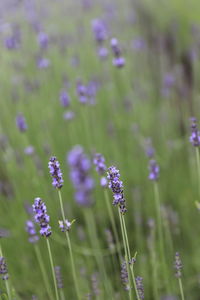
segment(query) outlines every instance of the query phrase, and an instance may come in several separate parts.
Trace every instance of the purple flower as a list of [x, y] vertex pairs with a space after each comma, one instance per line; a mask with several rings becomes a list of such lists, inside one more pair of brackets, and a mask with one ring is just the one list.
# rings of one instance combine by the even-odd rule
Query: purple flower
[[123, 190], [123, 183], [120, 179], [120, 175], [119, 170], [114, 166], [112, 166], [108, 168], [108, 173], [107, 171], [108, 176], [107, 177], [109, 181], [109, 183], [108, 187], [112, 190], [114, 199], [113, 201], [113, 205], [118, 205], [120, 209], [120, 212], [123, 214], [127, 211], [124, 197]]
[[191, 126], [191, 135], [189, 139], [193, 146], [197, 147], [200, 146], [200, 130], [199, 132], [197, 126], [197, 122], [196, 118], [192, 117], [194, 118], [191, 118], [192, 123]]
[[127, 268], [126, 261], [124, 260], [121, 265], [121, 281], [126, 291], [128, 291], [130, 289], [128, 277], [128, 273]]
[[103, 175], [105, 172], [107, 168], [106, 167], [105, 163], [105, 159], [102, 154], [98, 153], [97, 153], [94, 155], [93, 162], [96, 167], [96, 171], [100, 174], [98, 175]]
[[113, 61], [113, 65], [119, 68], [123, 67], [125, 64], [125, 59], [126, 58], [122, 57], [121, 53], [121, 49], [119, 48], [119, 44], [117, 39], [116, 38], [112, 38], [110, 43], [111, 45], [112, 51], [114, 56]]
[[63, 233], [64, 232], [69, 231], [71, 228], [71, 226], [73, 222], [71, 222], [66, 219], [65, 221], [59, 221], [59, 227]]
[[58, 290], [59, 289], [63, 288], [63, 281], [61, 273], [61, 267], [59, 266], [55, 266], [54, 270], [55, 268], [55, 273]]
[[35, 243], [39, 240], [39, 236], [37, 235], [34, 222], [30, 220], [27, 220], [26, 223], [26, 228], [25, 226], [26, 231], [29, 235], [29, 242], [31, 243]]
[[44, 58], [39, 58], [37, 62], [37, 65], [39, 69], [44, 69], [48, 68], [50, 64], [50, 60], [46, 58], [42, 57]]
[[136, 287], [139, 295], [139, 299], [142, 299], [140, 300], [144, 299], [144, 289], [143, 282], [143, 278], [139, 276], [138, 275], [135, 279], [136, 283]]
[[105, 47], [99, 47], [98, 50], [98, 54], [100, 58], [105, 59], [107, 57], [109, 52], [107, 48]]
[[84, 85], [82, 83], [79, 79], [76, 86], [76, 88], [77, 94], [79, 98], [79, 101], [84, 104], [88, 102], [87, 87]]
[[80, 146], [76, 146], [68, 153], [67, 160], [70, 167], [70, 177], [75, 189], [75, 199], [77, 203], [83, 206], [88, 206], [92, 204], [92, 200], [91, 193], [93, 189], [94, 185], [94, 181], [93, 180], [89, 174], [91, 167], [91, 163], [89, 159], [85, 153], [84, 152], [82, 147]]
[[7, 266], [4, 256], [3, 258], [1, 255], [0, 260], [0, 274], [2, 275], [2, 279], [5, 280], [7, 280], [9, 278]]
[[158, 180], [159, 176], [160, 169], [158, 165], [154, 159], [153, 159], [149, 161], [149, 176], [148, 178], [153, 181], [154, 181]]
[[31, 144], [30, 146], [27, 146], [24, 150], [24, 152], [25, 154], [30, 156], [30, 155], [34, 154], [35, 149], [34, 148]]
[[60, 93], [60, 102], [63, 107], [68, 107], [70, 103], [70, 99], [68, 93], [64, 90], [63, 89]]
[[46, 206], [42, 200], [42, 199], [38, 197], [36, 198], [35, 198], [33, 206], [33, 211], [35, 214], [35, 222], [39, 224], [40, 226], [40, 233], [42, 236], [49, 237], [52, 233], [51, 228], [49, 224], [50, 217], [47, 215], [47, 211]]
[[76, 114], [72, 111], [68, 111], [64, 113], [63, 116], [64, 120], [65, 120], [69, 121], [74, 119], [75, 115]]
[[19, 131], [24, 132], [26, 131], [28, 127], [27, 126], [26, 121], [24, 116], [20, 113], [20, 114], [17, 115], [16, 120], [16, 124], [19, 130]]
[[11, 37], [7, 37], [4, 41], [4, 44], [6, 48], [10, 50], [14, 50], [18, 48], [19, 44], [18, 45], [18, 41], [15, 36], [9, 36]]
[[175, 271], [175, 276], [178, 278], [180, 278], [182, 275], [181, 271], [182, 267], [182, 263], [180, 258], [180, 254], [177, 252], [176, 251], [175, 258], [174, 266], [176, 273]]
[[62, 188], [63, 184], [64, 180], [63, 182], [62, 173], [60, 167], [60, 165], [56, 157], [54, 156], [52, 157], [51, 157], [49, 162], [48, 165], [50, 174], [52, 177], [52, 184], [55, 188], [60, 189]]
[[101, 19], [96, 19], [92, 20], [92, 28], [94, 35], [95, 38], [98, 44], [103, 44], [101, 43], [107, 39], [107, 31], [106, 27], [104, 23]]
[[103, 176], [104, 177], [101, 177], [100, 181], [100, 185], [104, 188], [106, 188], [108, 186], [108, 182], [107, 178]]
[[46, 49], [48, 46], [49, 42], [49, 38], [47, 34], [43, 32], [39, 32], [37, 37], [38, 43], [41, 49]]

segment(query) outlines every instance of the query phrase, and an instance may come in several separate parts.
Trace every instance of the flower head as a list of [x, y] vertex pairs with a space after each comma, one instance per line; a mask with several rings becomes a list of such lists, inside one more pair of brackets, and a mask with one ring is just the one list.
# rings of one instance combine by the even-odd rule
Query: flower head
[[180, 258], [180, 254], [177, 252], [176, 251], [175, 258], [174, 266], [175, 270], [175, 276], [178, 278], [180, 278], [182, 274], [181, 271], [182, 267], [182, 263]]
[[149, 161], [149, 176], [148, 178], [153, 181], [154, 181], [158, 180], [159, 176], [160, 169], [159, 166], [154, 159], [153, 159]]
[[144, 299], [144, 289], [143, 282], [143, 278], [139, 276], [138, 275], [135, 279], [136, 283], [136, 287], [139, 295], [139, 299], [142, 299], [140, 300]]
[[21, 113], [17, 115], [16, 120], [16, 124], [19, 130], [19, 131], [24, 132], [26, 131], [28, 127], [26, 123], [25, 117], [24, 117]]
[[191, 126], [191, 134], [189, 139], [193, 146], [197, 147], [200, 146], [200, 130], [199, 132], [197, 126], [197, 122], [196, 118], [191, 118], [192, 123]]
[[9, 278], [7, 266], [4, 256], [3, 258], [1, 255], [0, 260], [0, 274], [2, 275], [2, 279], [5, 280], [7, 280]]
[[36, 198], [35, 198], [33, 206], [33, 211], [35, 214], [35, 222], [39, 224], [40, 226], [40, 233], [42, 236], [49, 237], [51, 234], [52, 233], [51, 228], [49, 224], [50, 217], [47, 215], [47, 211], [46, 206], [42, 200], [42, 199], [38, 197]]
[[70, 231], [71, 227], [75, 220], [74, 220], [71, 222], [66, 219], [65, 221], [59, 221], [59, 228], [60, 228], [62, 232]]
[[30, 220], [27, 220], [26, 222], [26, 226], [25, 228], [29, 236], [29, 242], [32, 243], [36, 243], [39, 239], [38, 235], [37, 235], [34, 222]]
[[112, 166], [108, 168], [107, 177], [108, 181], [109, 179], [109, 183], [108, 187], [112, 190], [114, 199], [113, 201], [113, 205], [119, 205], [120, 211], [123, 214], [127, 211], [124, 197], [123, 190], [123, 183], [120, 179], [120, 175], [119, 170], [114, 166]]
[[68, 107], [70, 103], [70, 99], [68, 93], [64, 90], [63, 89], [60, 93], [60, 102], [63, 107]]
[[57, 285], [58, 289], [64, 288], [63, 287], [63, 279], [61, 273], [61, 267], [59, 266], [55, 266], [54, 271], [55, 269], [55, 273]]
[[63, 184], [64, 180], [63, 182], [62, 173], [60, 167], [60, 165], [56, 157], [54, 156], [52, 156], [49, 161], [48, 165], [50, 174], [52, 177], [52, 184], [55, 188], [60, 189], [62, 188]]

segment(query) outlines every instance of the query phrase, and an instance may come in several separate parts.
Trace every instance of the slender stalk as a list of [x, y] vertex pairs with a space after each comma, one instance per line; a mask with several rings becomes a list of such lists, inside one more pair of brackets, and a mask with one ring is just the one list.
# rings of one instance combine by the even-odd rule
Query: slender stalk
[[105, 189], [104, 191], [105, 199], [107, 207], [108, 213], [111, 223], [112, 228], [116, 242], [116, 245], [120, 261], [121, 264], [122, 261], [122, 254], [120, 245], [120, 241], [116, 226], [116, 225], [113, 212], [109, 198], [107, 190]]
[[169, 292], [169, 287], [167, 275], [167, 270], [165, 261], [165, 257], [164, 242], [163, 236], [162, 221], [160, 209], [160, 200], [158, 186], [157, 182], [155, 182], [154, 185], [154, 191], [155, 201], [156, 213], [157, 223], [158, 233], [159, 245], [159, 249], [161, 261], [163, 268], [163, 274], [166, 286]]
[[59, 300], [59, 298], [57, 286], [54, 267], [53, 261], [52, 254], [49, 241], [49, 238], [46, 238], [47, 246], [49, 255], [50, 263], [52, 271], [52, 273], [54, 284], [55, 292], [56, 296], [56, 300]]
[[200, 195], [200, 158], [199, 149], [200, 148], [196, 147], [196, 155], [197, 167], [198, 181], [198, 187], [199, 197]]
[[[73, 253], [71, 245], [71, 241], [69, 236], [69, 232], [67, 230], [65, 233], [66, 235], [69, 251], [71, 263], [72, 273], [73, 278], [75, 286], [77, 297], [79, 299], [81, 299], [80, 294], [78, 283], [76, 271], [74, 260]], [[61, 192], [58, 188], [58, 192], [60, 204], [61, 212], [63, 220], [64, 223], [66, 221], [64, 210], [62, 198]]]
[[[131, 282], [130, 277], [131, 277], [130, 272], [129, 262], [128, 255], [127, 247], [125, 237], [123, 225], [122, 220], [122, 216], [120, 210], [120, 209], [118, 206], [118, 210], [120, 222], [121, 229], [123, 242], [125, 254], [125, 258], [128, 274], [128, 279], [129, 285], [132, 285], [129, 283]], [[132, 287], [130, 286], [129, 291], [129, 299], [131, 300], [132, 298]]]
[[[128, 257], [129, 261], [131, 261], [131, 258], [130, 249], [128, 237], [126, 227], [124, 215], [122, 215], [122, 223], [125, 237], [126, 247], [127, 245]], [[137, 288], [135, 278], [133, 267], [133, 264], [130, 264], [130, 268], [133, 282], [134, 287], [137, 299], [140, 300], [140, 299]]]
[[46, 289], [48, 294], [49, 299], [54, 300], [54, 299], [51, 289], [48, 278], [43, 262], [43, 261], [40, 250], [37, 244], [34, 244], [34, 247], [36, 255], [41, 271], [45, 286]]
[[178, 278], [180, 291], [181, 296], [181, 300], [185, 300], [183, 289], [182, 282], [181, 278]]
[[65, 300], [64, 292], [62, 288], [60, 290], [60, 298], [61, 300]]

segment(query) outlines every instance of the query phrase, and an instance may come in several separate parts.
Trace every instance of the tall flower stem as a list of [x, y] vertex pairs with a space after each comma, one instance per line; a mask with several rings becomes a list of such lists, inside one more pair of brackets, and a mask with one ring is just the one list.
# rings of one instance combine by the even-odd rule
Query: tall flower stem
[[133, 268], [133, 264], [131, 263], [131, 259], [132, 257], [131, 256], [129, 243], [126, 227], [124, 215], [120, 216], [122, 217], [122, 222], [124, 233], [125, 239], [128, 255], [128, 259], [130, 262], [130, 267], [133, 283], [137, 299], [140, 300], [139, 293], [138, 295], [138, 290], [136, 284], [134, 272]]
[[108, 213], [111, 223], [112, 229], [114, 234], [115, 242], [116, 240], [116, 245], [119, 257], [120, 263], [122, 262], [122, 254], [120, 245], [120, 241], [118, 233], [116, 226], [116, 225], [113, 212], [110, 201], [107, 190], [104, 190], [104, 194], [107, 207]]
[[178, 278], [180, 291], [181, 296], [181, 300], [185, 300], [183, 289], [182, 282], [181, 278]]
[[[9, 300], [12, 300], [11, 296], [11, 292], [10, 288], [9, 279], [6, 279], [5, 282], [6, 289], [8, 297]], [[0, 256], [3, 257], [3, 255], [2, 250], [0, 245]]]
[[49, 240], [50, 239], [46, 238], [47, 246], [49, 255], [50, 263], [51, 266], [53, 279], [55, 291], [56, 296], [56, 300], [59, 300], [59, 298], [57, 286], [56, 279], [55, 275], [54, 266], [52, 255], [51, 249], [50, 245]]
[[[74, 260], [73, 253], [71, 245], [71, 241], [70, 239], [69, 232], [67, 231], [65, 231], [67, 241], [69, 250], [70, 258], [71, 262], [72, 274], [75, 286], [77, 297], [79, 299], [81, 299], [80, 294], [78, 283], [78, 281], [76, 271]], [[62, 197], [60, 189], [58, 189], [58, 192], [60, 204], [61, 212], [63, 220], [64, 223], [66, 221], [64, 210]]]
[[200, 195], [200, 158], [199, 149], [200, 148], [196, 147], [196, 155], [197, 167], [198, 181], [198, 187], [199, 197]]
[[63, 289], [60, 289], [60, 298], [61, 300], [65, 300], [64, 292]]
[[54, 299], [51, 289], [48, 278], [43, 262], [43, 261], [40, 250], [37, 244], [34, 244], [34, 247], [36, 255], [41, 271], [45, 286], [46, 289], [48, 294], [49, 299], [54, 300]]
[[159, 249], [161, 261], [163, 268], [163, 274], [165, 282], [166, 287], [169, 291], [168, 279], [167, 275], [167, 271], [165, 259], [164, 242], [163, 236], [162, 221], [160, 207], [160, 202], [159, 191], [157, 182], [154, 182], [154, 194], [155, 202], [156, 214], [158, 233], [159, 245]]
[[130, 279], [131, 277], [129, 264], [128, 253], [126, 242], [124, 231], [123, 223], [122, 218], [121, 211], [120, 213], [120, 209], [118, 206], [118, 211], [119, 215], [120, 223], [122, 235], [123, 243], [125, 253], [125, 257], [126, 265], [128, 273], [128, 279], [130, 287], [129, 288], [129, 299], [131, 300], [132, 298], [132, 294], [131, 279]]

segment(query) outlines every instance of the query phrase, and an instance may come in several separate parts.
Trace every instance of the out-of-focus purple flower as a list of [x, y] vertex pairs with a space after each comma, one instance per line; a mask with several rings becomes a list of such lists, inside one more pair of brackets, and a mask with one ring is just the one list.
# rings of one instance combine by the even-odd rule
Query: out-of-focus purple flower
[[10, 50], [14, 50], [18, 48], [19, 44], [18, 45], [18, 41], [15, 36], [9, 36], [11, 37], [6, 37], [4, 41], [4, 44], [6, 48]]
[[34, 154], [35, 149], [34, 148], [32, 145], [27, 146], [24, 150], [24, 153], [27, 155], [32, 156], [30, 155]]
[[200, 146], [200, 132], [197, 127], [197, 122], [196, 118], [192, 117], [194, 118], [191, 118], [192, 123], [191, 126], [191, 135], [189, 139], [193, 146], [198, 147]]
[[68, 153], [67, 160], [70, 167], [70, 177], [76, 191], [75, 194], [75, 199], [77, 203], [83, 206], [89, 206], [91, 205], [93, 201], [92, 200], [91, 193], [94, 187], [94, 182], [92, 178], [89, 174], [91, 168], [91, 164], [90, 160], [84, 152], [83, 148], [80, 145], [76, 146]]
[[7, 280], [9, 278], [7, 266], [5, 258], [1, 256], [0, 259], [0, 273], [2, 276], [0, 277], [4, 280]]
[[48, 165], [50, 174], [52, 177], [52, 184], [55, 188], [60, 189], [62, 188], [64, 180], [63, 182], [63, 180], [62, 173], [60, 167], [60, 165], [56, 157], [54, 156], [52, 156], [49, 161]]
[[98, 153], [97, 153], [94, 155], [93, 162], [96, 167], [96, 169], [95, 167], [96, 171], [100, 174], [98, 175], [103, 175], [105, 172], [107, 168], [106, 167], [105, 163], [105, 159], [102, 154]]
[[87, 87], [84, 85], [82, 83], [79, 79], [77, 82], [76, 88], [77, 94], [79, 98], [79, 101], [84, 104], [88, 102], [87, 91]]
[[120, 179], [120, 175], [119, 170], [114, 166], [112, 166], [108, 168], [108, 175], [107, 177], [109, 181], [109, 183], [108, 187], [112, 190], [114, 199], [113, 201], [113, 205], [118, 205], [122, 214], [126, 213], [127, 209], [126, 210], [126, 205], [124, 196], [123, 191], [123, 183]]
[[49, 39], [48, 35], [44, 32], [39, 32], [37, 38], [38, 43], [41, 49], [47, 49], [49, 43]]
[[125, 58], [123, 58], [121, 54], [121, 50], [119, 46], [118, 40], [116, 38], [112, 38], [110, 43], [111, 45], [112, 51], [114, 56], [113, 61], [113, 65], [120, 68], [124, 66], [125, 64]]
[[169, 97], [171, 89], [173, 88], [176, 82], [175, 76], [171, 73], [170, 74], [169, 72], [165, 74], [163, 79], [162, 88], [162, 92], [163, 96], [168, 97]]
[[37, 65], [39, 69], [45, 69], [49, 67], [50, 65], [50, 60], [46, 58], [42, 57], [44, 58], [39, 58], [37, 61]]
[[97, 297], [100, 293], [99, 286], [98, 273], [93, 273], [91, 277], [92, 287], [92, 293], [95, 298], [95, 296]]
[[64, 120], [65, 120], [69, 121], [74, 119], [75, 115], [76, 114], [72, 111], [68, 111], [64, 113], [63, 116]]
[[65, 221], [61, 220], [63, 221], [59, 221], [59, 227], [63, 233], [64, 232], [69, 231], [71, 228], [71, 226], [73, 222], [71, 222], [66, 219]]
[[57, 285], [58, 289], [62, 289], [63, 287], [63, 279], [61, 273], [61, 267], [59, 266], [55, 266], [54, 270], [55, 268], [55, 273]]
[[16, 124], [19, 130], [19, 131], [24, 132], [26, 131], [28, 127], [24, 116], [21, 114], [21, 113], [17, 115], [16, 120]]
[[65, 90], [62, 90], [60, 93], [60, 102], [63, 107], [68, 107], [70, 103], [70, 98], [68, 94]]
[[125, 290], [128, 291], [130, 289], [128, 277], [127, 265], [125, 260], [124, 260], [121, 265], [121, 281], [124, 286]]
[[153, 159], [149, 161], [149, 176], [148, 178], [153, 181], [154, 181], [158, 180], [159, 176], [160, 170], [159, 166], [154, 159]]
[[182, 275], [181, 271], [182, 267], [182, 263], [180, 258], [180, 254], [177, 252], [176, 251], [175, 258], [174, 266], [175, 270], [175, 276], [178, 278], [180, 278]]
[[33, 206], [33, 211], [35, 214], [35, 222], [39, 224], [40, 226], [40, 233], [42, 236], [49, 237], [52, 233], [51, 228], [49, 224], [50, 218], [47, 214], [47, 211], [46, 206], [42, 200], [42, 199], [38, 197], [36, 198], [35, 198]]
[[136, 287], [139, 295], [139, 299], [143, 300], [144, 298], [144, 289], [143, 282], [143, 278], [139, 276], [138, 275], [135, 279], [136, 283]]
[[98, 54], [100, 58], [104, 59], [108, 56], [109, 52], [107, 48], [105, 47], [99, 47], [98, 50]]
[[108, 182], [107, 178], [103, 176], [104, 177], [101, 177], [100, 181], [100, 185], [104, 188], [106, 188], [108, 186]]
[[97, 43], [101, 44], [103, 44], [101, 43], [107, 39], [107, 30], [104, 22], [100, 19], [96, 19], [92, 20], [92, 29], [94, 34], [95, 40], [96, 38]]
[[26, 228], [25, 226], [26, 231], [29, 235], [29, 239], [28, 239], [30, 243], [35, 243], [39, 240], [39, 236], [37, 235], [34, 222], [30, 220], [27, 220], [26, 223]]

